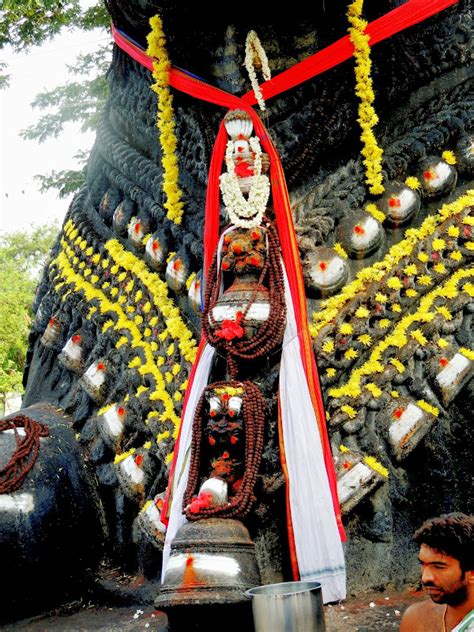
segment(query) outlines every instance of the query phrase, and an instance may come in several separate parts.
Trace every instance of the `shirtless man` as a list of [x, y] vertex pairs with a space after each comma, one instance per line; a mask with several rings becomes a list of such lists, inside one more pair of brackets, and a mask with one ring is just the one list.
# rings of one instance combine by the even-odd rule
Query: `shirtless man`
[[411, 605], [404, 614], [401, 621], [400, 632], [474, 632], [474, 517], [459, 513], [453, 513], [426, 521], [414, 535], [414, 540], [420, 545], [419, 556], [422, 584], [431, 599]]

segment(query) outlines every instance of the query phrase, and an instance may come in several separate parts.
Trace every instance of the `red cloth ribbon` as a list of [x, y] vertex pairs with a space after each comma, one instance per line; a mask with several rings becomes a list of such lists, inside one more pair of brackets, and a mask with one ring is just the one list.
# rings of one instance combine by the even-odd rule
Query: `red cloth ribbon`
[[[336, 66], [352, 57], [355, 48], [347, 35], [329, 46], [274, 77], [260, 86], [264, 99], [267, 100], [308, 80]], [[415, 25], [457, 3], [460, 0], [410, 0], [370, 23], [364, 32], [370, 36], [369, 42], [370, 46], [380, 42], [405, 29]], [[112, 34], [116, 44], [142, 65], [153, 71], [153, 59], [147, 55], [141, 47], [112, 25]], [[180, 75], [191, 76], [183, 71], [172, 67], [170, 71], [170, 85], [191, 95], [196, 96], [187, 90], [180, 79]], [[243, 100], [252, 105], [256, 104], [255, 92], [251, 91], [242, 96]], [[227, 107], [226, 100], [216, 100], [215, 92], [212, 98], [203, 98], [215, 104]]]

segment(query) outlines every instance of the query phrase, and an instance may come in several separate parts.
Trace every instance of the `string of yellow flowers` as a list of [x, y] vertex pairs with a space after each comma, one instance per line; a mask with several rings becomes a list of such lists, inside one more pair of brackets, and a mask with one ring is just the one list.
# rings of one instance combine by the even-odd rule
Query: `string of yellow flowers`
[[157, 14], [150, 19], [151, 31], [147, 38], [148, 45], [147, 54], [153, 58], [153, 76], [155, 83], [150, 87], [158, 95], [157, 126], [160, 132], [160, 141], [162, 150], [163, 182], [162, 187], [166, 198], [164, 206], [167, 211], [167, 217], [176, 224], [181, 224], [183, 212], [182, 193], [178, 185], [178, 160], [176, 152], [177, 144], [173, 107], [173, 98], [169, 88], [169, 70], [170, 64], [166, 49], [166, 42], [161, 19]]
[[355, 92], [360, 100], [358, 111], [358, 121], [362, 130], [361, 137], [363, 147], [361, 152], [364, 158], [363, 162], [365, 166], [366, 180], [370, 192], [377, 195], [385, 192], [382, 183], [382, 160], [383, 152], [377, 142], [373, 129], [378, 122], [378, 118], [373, 106], [374, 96], [371, 74], [371, 65], [369, 37], [365, 32], [368, 23], [361, 18], [363, 4], [363, 0], [356, 0], [348, 6], [347, 16], [351, 26], [348, 30], [350, 39], [354, 47], [356, 88]]
[[130, 456], [134, 454], [136, 450], [135, 448], [131, 448], [131, 449], [127, 451], [120, 454], [117, 454], [114, 459], [114, 464], [118, 464]]
[[[129, 368], [139, 368], [143, 375], [154, 370], [148, 371], [150, 366], [149, 362], [143, 365], [141, 357], [137, 356], [129, 362]], [[165, 372], [165, 378], [167, 383], [173, 382], [173, 376], [177, 376], [181, 369], [181, 364], [175, 363], [172, 368], [171, 372]], [[62, 245], [70, 259], [76, 259], [73, 252], [63, 238]], [[129, 342], [127, 336], [123, 336], [117, 341], [116, 346], [118, 348]], [[109, 319], [102, 327], [103, 332], [114, 326], [114, 321]], [[143, 342], [148, 345], [152, 352], [157, 350], [159, 345], [153, 340], [150, 344]], [[143, 324], [143, 317], [139, 315], [133, 318], [133, 322], [137, 325]], [[143, 297], [142, 291], [138, 290], [135, 294], [135, 302], [140, 301]], [[173, 397], [173, 401], [180, 401], [183, 395], [179, 392], [176, 392]], [[151, 331], [147, 326], [142, 334], [146, 337], [151, 335]], [[153, 317], [148, 323], [152, 326], [157, 325], [157, 317]], [[160, 356], [156, 363], [159, 368], [164, 362], [164, 358]], [[171, 356], [172, 348], [174, 352], [174, 344], [168, 346], [167, 354]], [[147, 388], [140, 386], [137, 390], [136, 397]], [[126, 278], [126, 273], [121, 273], [117, 278], [122, 281]], [[93, 311], [97, 311], [97, 307], [92, 307], [89, 311], [88, 317], [92, 316]], [[110, 269], [116, 273], [119, 271], [119, 266], [115, 265]], [[147, 301], [143, 307], [144, 312], [148, 312], [147, 306], [152, 307]], [[156, 392], [151, 394], [151, 399], [160, 399]], [[134, 312], [134, 308], [128, 305], [126, 310]], [[133, 280], [131, 280], [129, 290], [132, 291]], [[168, 331], [165, 330], [160, 336], [161, 338], [164, 332], [168, 337]], [[132, 347], [137, 346], [136, 341], [133, 341]], [[122, 294], [118, 299], [120, 304], [120, 299], [124, 298]], [[183, 385], [179, 388], [183, 389]]]
[[116, 240], [110, 240], [105, 243], [105, 249], [116, 264], [135, 275], [149, 291], [152, 296], [154, 304], [163, 316], [167, 331], [177, 341], [179, 349], [186, 360], [193, 363], [196, 357], [197, 349], [196, 341], [193, 337], [192, 333], [181, 318], [179, 310], [168, 295], [168, 286], [157, 274], [150, 271], [144, 262], [128, 251]]
[[[106, 251], [110, 252], [113, 265], [109, 269], [121, 282], [125, 280], [128, 272], [132, 273], [140, 280], [151, 293], [154, 305], [163, 316], [167, 327], [160, 335], [160, 339], [164, 339], [169, 335], [175, 338], [184, 358], [192, 364], [195, 360], [197, 349], [197, 344], [191, 331], [186, 326], [181, 317], [178, 309], [168, 295], [168, 287], [165, 282], [161, 280], [157, 274], [150, 271], [144, 262], [131, 253], [127, 251], [115, 240], [111, 240], [105, 244]], [[65, 226], [65, 233], [68, 238], [75, 238], [74, 244], [85, 250], [87, 243], [79, 234], [72, 221], [70, 219]], [[126, 287], [126, 292], [132, 292], [135, 281], [131, 278]], [[147, 301], [143, 306], [143, 311], [148, 314], [152, 305]], [[141, 315], [137, 315], [134, 320], [139, 325], [145, 322]], [[135, 295], [136, 303], [143, 298], [142, 292], [139, 290]], [[146, 325], [155, 326], [156, 316], [146, 323]], [[118, 288], [113, 288], [109, 291], [114, 296], [118, 295]], [[117, 298], [119, 303], [124, 303], [127, 299], [122, 295]], [[102, 260], [102, 267], [109, 267], [109, 260]], [[125, 345], [127, 340], [118, 341], [117, 346]], [[155, 342], [151, 342], [152, 350], [156, 350], [157, 346]], [[150, 334], [150, 330], [145, 327], [144, 335]], [[91, 279], [99, 280], [98, 275], [92, 275]], [[108, 288], [109, 283], [102, 284], [102, 288]], [[127, 306], [127, 310], [134, 311], [133, 306]], [[73, 263], [77, 264], [78, 259], [74, 256]], [[80, 265], [84, 268], [86, 263], [82, 262]], [[94, 261], [99, 264], [99, 258]], [[125, 272], [120, 272], [121, 267]]]
[[74, 253], [64, 241], [63, 248], [53, 262], [58, 268], [60, 274], [66, 283], [74, 285], [77, 291], [82, 291], [87, 301], [97, 300], [99, 304], [99, 311], [103, 314], [114, 313], [117, 319], [114, 325], [114, 330], [126, 330], [130, 333], [132, 341], [132, 348], [142, 349], [146, 362], [141, 362], [140, 355], [138, 369], [141, 375], [152, 374], [155, 381], [156, 387], [153, 394], [155, 399], [159, 400], [163, 403], [164, 411], [161, 417], [162, 422], [169, 419], [176, 428], [179, 423], [179, 417], [175, 414], [173, 400], [166, 390], [164, 378], [153, 360], [153, 354], [151, 348], [142, 338], [140, 330], [134, 322], [129, 320], [121, 307], [107, 298], [103, 292], [84, 279], [80, 273], [75, 272], [71, 266], [68, 258]]
[[468, 207], [474, 205], [474, 190], [469, 190], [452, 202], [443, 205], [435, 215], [428, 216], [419, 228], [410, 228], [405, 233], [405, 238], [393, 246], [381, 261], [358, 272], [354, 280], [345, 286], [340, 293], [321, 302], [319, 311], [313, 313], [313, 321], [310, 327], [311, 336], [315, 338], [320, 330], [335, 318], [342, 307], [360, 292], [364, 291], [369, 284], [381, 280], [387, 272], [394, 268], [402, 258], [411, 255], [416, 245], [424, 239], [432, 235], [439, 225], [444, 221], [460, 213]]
[[[352, 398], [359, 397], [362, 391], [361, 384], [363, 378], [383, 371], [384, 367], [381, 361], [384, 352], [391, 346], [401, 350], [408, 342], [408, 328], [416, 322], [424, 323], [429, 322], [436, 316], [429, 311], [437, 297], [454, 298], [458, 293], [457, 285], [464, 279], [474, 276], [474, 269], [462, 269], [454, 273], [451, 278], [422, 298], [418, 310], [399, 321], [391, 333], [374, 347], [367, 361], [352, 372], [347, 383], [339, 387], [331, 388], [328, 392], [329, 396], [333, 398], [347, 397]], [[422, 346], [426, 344], [427, 340], [419, 330], [412, 330], [409, 335]], [[347, 413], [350, 418], [356, 416], [348, 413], [342, 405], [341, 410]]]

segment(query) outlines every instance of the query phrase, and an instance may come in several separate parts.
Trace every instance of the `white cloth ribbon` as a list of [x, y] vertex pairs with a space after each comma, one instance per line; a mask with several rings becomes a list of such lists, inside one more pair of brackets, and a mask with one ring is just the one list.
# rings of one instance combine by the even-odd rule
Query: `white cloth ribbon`
[[188, 480], [191, 454], [192, 425], [195, 411], [200, 398], [209, 381], [209, 376], [215, 349], [207, 344], [204, 348], [199, 361], [191, 387], [183, 417], [172, 489], [170, 514], [163, 552], [162, 575], [162, 583], [165, 577], [170, 554], [171, 544], [178, 531], [187, 521], [182, 511], [184, 494], [186, 490]]
[[287, 312], [287, 318], [281, 358], [279, 391], [282, 423], [283, 441], [288, 472], [289, 498], [297, 560], [301, 580], [321, 582], [324, 603], [345, 599], [346, 593], [344, 553], [333, 508], [332, 498], [324, 460], [322, 443], [302, 361], [298, 334], [289, 284], [284, 270], [285, 293]]

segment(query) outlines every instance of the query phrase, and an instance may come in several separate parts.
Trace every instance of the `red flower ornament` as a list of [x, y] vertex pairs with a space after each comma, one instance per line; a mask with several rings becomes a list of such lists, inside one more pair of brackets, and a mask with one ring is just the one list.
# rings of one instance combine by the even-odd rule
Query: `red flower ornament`
[[241, 317], [235, 321], [226, 319], [222, 321], [221, 328], [214, 333], [219, 337], [225, 339], [229, 341], [235, 338], [242, 338], [244, 334], [244, 330], [239, 323], [241, 319]]
[[235, 174], [239, 177], [243, 178], [253, 176], [254, 172], [253, 168], [249, 165], [249, 163], [243, 160], [242, 159], [235, 167]]
[[210, 492], [201, 491], [198, 496], [193, 499], [189, 506], [189, 511], [192, 513], [198, 513], [202, 509], [211, 507], [212, 503], [212, 496]]

